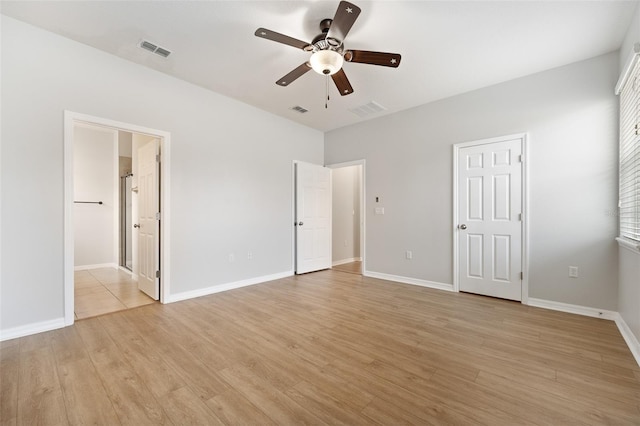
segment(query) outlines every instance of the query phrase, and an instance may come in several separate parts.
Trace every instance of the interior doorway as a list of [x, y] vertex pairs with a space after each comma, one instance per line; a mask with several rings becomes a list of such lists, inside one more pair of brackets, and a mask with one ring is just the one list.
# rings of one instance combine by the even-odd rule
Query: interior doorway
[[365, 219], [364, 204], [364, 160], [336, 164], [328, 166], [333, 170], [332, 177], [332, 269], [355, 274], [363, 274], [364, 268], [364, 251], [365, 230], [364, 223]]
[[[168, 240], [169, 236], [169, 149], [170, 135], [166, 132], [66, 111], [65, 116], [65, 304], [65, 324], [70, 325], [77, 319], [125, 309], [165, 299], [169, 286]], [[154, 145], [153, 173], [145, 171], [145, 176], [157, 175], [153, 183], [144, 185], [145, 208], [147, 224], [144, 235], [145, 256], [140, 260], [138, 235], [140, 227], [137, 170], [143, 163], [148, 170], [148, 159], [140, 163], [139, 153], [149, 145]], [[143, 289], [138, 286], [142, 262], [145, 277], [153, 269], [152, 278]]]

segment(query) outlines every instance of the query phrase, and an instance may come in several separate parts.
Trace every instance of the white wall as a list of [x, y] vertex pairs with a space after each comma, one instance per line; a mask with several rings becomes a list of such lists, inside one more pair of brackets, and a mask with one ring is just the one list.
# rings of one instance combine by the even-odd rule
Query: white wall
[[132, 137], [133, 137], [132, 133], [124, 131], [118, 131], [118, 155], [122, 157], [132, 157]]
[[619, 58], [620, 70], [625, 65], [632, 50], [634, 43], [640, 42], [640, 2], [637, 2], [636, 8], [631, 22], [626, 34], [624, 40], [620, 49], [620, 54]]
[[[292, 160], [323, 164], [323, 134], [244, 104], [7, 17], [1, 16], [2, 143], [1, 150], [2, 212], [0, 332], [9, 334], [16, 329], [58, 320], [64, 316], [63, 293], [63, 111], [67, 110], [171, 132], [171, 161], [171, 269], [172, 295], [242, 280], [292, 271]], [[236, 252], [236, 262], [228, 263], [228, 254]], [[251, 249], [254, 259], [248, 260], [246, 254]]]
[[352, 261], [360, 258], [360, 178], [362, 165], [332, 169], [332, 262], [339, 262], [348, 260]]
[[620, 269], [619, 273], [620, 279], [619, 286], [618, 307], [618, 311], [637, 340], [640, 341], [640, 256], [636, 250], [620, 247], [619, 250], [619, 265]]
[[117, 234], [118, 220], [116, 213], [117, 206], [113, 204], [118, 192], [118, 183], [116, 157], [117, 131], [95, 127], [87, 127], [78, 124], [74, 129], [74, 201], [102, 201], [103, 205], [74, 203], [74, 267], [80, 267], [109, 264], [118, 265], [116, 246], [117, 242], [114, 238]]
[[[362, 159], [366, 160], [367, 197], [365, 201], [367, 270], [452, 285], [452, 144], [528, 131], [530, 146], [529, 166], [530, 170], [530, 297], [613, 310], [617, 309], [617, 250], [614, 238], [617, 233], [617, 220], [614, 213], [617, 203], [617, 143], [618, 123], [617, 98], [612, 94], [618, 72], [618, 54], [612, 53], [607, 55], [489, 87], [327, 133], [325, 137], [325, 163], [329, 164]], [[568, 279], [568, 265], [580, 267], [580, 279]], [[376, 206], [385, 207], [385, 215], [372, 215], [376, 195], [382, 199]], [[413, 251], [413, 261], [404, 260], [405, 249]]]

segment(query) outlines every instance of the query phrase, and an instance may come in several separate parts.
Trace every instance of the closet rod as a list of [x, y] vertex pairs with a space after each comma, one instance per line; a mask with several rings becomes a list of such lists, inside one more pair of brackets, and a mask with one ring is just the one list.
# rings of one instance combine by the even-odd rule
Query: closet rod
[[102, 205], [104, 203], [101, 201], [74, 201], [74, 203], [78, 203], [93, 204], [98, 204]]

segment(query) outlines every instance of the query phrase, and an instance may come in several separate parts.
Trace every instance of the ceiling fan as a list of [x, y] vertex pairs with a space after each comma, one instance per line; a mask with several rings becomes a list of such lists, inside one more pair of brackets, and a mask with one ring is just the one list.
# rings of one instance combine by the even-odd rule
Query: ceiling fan
[[325, 19], [320, 22], [321, 33], [309, 43], [263, 28], [256, 29], [255, 36], [288, 45], [311, 53], [310, 59], [287, 74], [275, 83], [280, 86], [287, 86], [307, 72], [312, 69], [322, 75], [331, 76], [339, 92], [343, 96], [353, 93], [353, 89], [342, 67], [344, 61], [398, 68], [401, 58], [401, 54], [356, 50], [346, 50], [343, 43], [346, 36], [355, 22], [361, 11], [359, 7], [346, 1], [341, 1], [333, 19]]

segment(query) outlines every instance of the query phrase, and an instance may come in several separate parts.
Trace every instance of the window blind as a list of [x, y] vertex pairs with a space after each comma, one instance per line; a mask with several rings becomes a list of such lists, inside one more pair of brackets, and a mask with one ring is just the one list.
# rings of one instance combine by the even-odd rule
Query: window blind
[[620, 93], [620, 136], [619, 159], [619, 218], [620, 236], [640, 242], [640, 102], [640, 61], [636, 60], [631, 72]]

